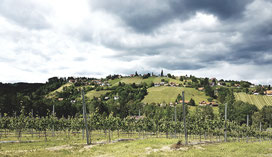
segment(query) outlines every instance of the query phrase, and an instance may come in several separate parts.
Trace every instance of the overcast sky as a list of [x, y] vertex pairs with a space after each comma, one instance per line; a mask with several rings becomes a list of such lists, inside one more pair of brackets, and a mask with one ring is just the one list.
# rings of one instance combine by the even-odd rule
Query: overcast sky
[[159, 74], [162, 68], [165, 73], [180, 75], [190, 74], [200, 77], [212, 77], [235, 80], [246, 80], [259, 84], [272, 84], [272, 0], [88, 0], [0, 0], [0, 82], [44, 82], [50, 77], [57, 76], [62, 77], [73, 76], [102, 77], [112, 74], [123, 74], [155, 72]]

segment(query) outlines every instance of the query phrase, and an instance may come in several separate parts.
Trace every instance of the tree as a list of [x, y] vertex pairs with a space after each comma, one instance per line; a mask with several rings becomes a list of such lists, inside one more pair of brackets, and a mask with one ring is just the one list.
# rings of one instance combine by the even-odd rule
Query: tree
[[210, 102], [212, 102], [213, 98], [208, 98], [207, 100]]
[[138, 76], [137, 70], [135, 73], [135, 76]]
[[228, 93], [228, 89], [224, 88], [219, 88], [218, 91], [218, 100], [222, 103], [226, 102], [225, 101], [225, 99]]
[[165, 76], [163, 74], [163, 70], [161, 70], [161, 77]]
[[176, 103], [177, 101], [179, 103], [182, 99], [182, 97], [179, 93], [176, 99]]
[[219, 109], [220, 117], [223, 118], [224, 118], [225, 114], [225, 107], [226, 103], [228, 105], [227, 108], [227, 115], [228, 119], [229, 119], [233, 120], [235, 115], [234, 114], [235, 111], [234, 110], [233, 103], [235, 102], [235, 98], [232, 90], [228, 90], [227, 93], [225, 100], [220, 106], [219, 104]]
[[272, 125], [272, 106], [264, 106], [260, 111], [260, 113], [262, 117], [264, 122], [270, 125]]
[[254, 113], [258, 111], [258, 108], [254, 105], [240, 101], [236, 101], [235, 103], [234, 101], [233, 108], [234, 106], [233, 120], [234, 120], [241, 125], [244, 124], [246, 124], [247, 120], [247, 115], [249, 115], [250, 121], [251, 123], [251, 118]]
[[194, 100], [191, 98], [188, 104], [188, 105], [193, 106], [195, 106], [196, 105]]
[[206, 95], [211, 97], [215, 98], [214, 91], [209, 85], [208, 85], [204, 86], [204, 87]]
[[197, 106], [196, 109], [196, 114], [201, 117], [203, 118], [201, 119], [213, 119], [214, 117], [213, 108], [209, 105], [205, 105], [207, 106]]
[[179, 80], [183, 82], [183, 76], [180, 76]]

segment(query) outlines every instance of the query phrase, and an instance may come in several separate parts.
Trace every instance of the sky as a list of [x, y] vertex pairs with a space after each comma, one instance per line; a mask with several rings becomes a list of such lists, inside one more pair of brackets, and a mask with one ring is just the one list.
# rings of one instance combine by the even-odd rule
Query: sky
[[1, 0], [0, 7], [0, 82], [8, 83], [21, 82], [46, 82], [48, 78], [56, 76], [61, 77], [75, 76], [80, 77], [104, 77], [110, 74], [117, 74], [128, 75], [137, 72], [141, 74], [151, 72], [158, 74], [163, 69], [165, 74], [170, 73], [178, 76], [183, 75], [194, 75], [198, 77], [215, 77], [219, 79], [236, 80], [246, 80], [258, 84], [272, 84], [272, 0], [147, 0], [41, 0]]

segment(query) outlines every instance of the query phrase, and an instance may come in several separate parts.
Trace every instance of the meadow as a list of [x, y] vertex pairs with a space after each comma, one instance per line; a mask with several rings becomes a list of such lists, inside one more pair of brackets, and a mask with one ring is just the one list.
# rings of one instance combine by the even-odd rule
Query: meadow
[[166, 103], [170, 103], [170, 102], [174, 103], [179, 93], [180, 94], [181, 94], [183, 90], [185, 93], [185, 101], [189, 101], [192, 97], [197, 105], [200, 101], [206, 101], [207, 103], [209, 97], [204, 94], [206, 93], [197, 90], [193, 88], [178, 87], [174, 87], [162, 86], [160, 87], [152, 87], [147, 89], [148, 93], [142, 101], [142, 102], [147, 103], [161, 103], [165, 102]]
[[151, 77], [144, 79], [142, 77], [122, 78], [109, 81], [110, 84], [114, 85], [118, 85], [119, 82], [122, 82], [128, 84], [136, 83], [134, 84], [146, 83], [150, 85], [152, 82], [155, 83], [160, 83], [162, 79], [163, 79], [169, 82], [169, 83], [171, 82], [181, 84], [182, 82], [178, 80], [172, 78], [164, 77], [157, 77], [151, 76]]
[[186, 156], [184, 157], [198, 156], [202, 157], [218, 156], [222, 157], [227, 156], [234, 156], [238, 157], [251, 156], [272, 156], [272, 145], [271, 141], [259, 142], [248, 142], [250, 143], [242, 142], [235, 142], [202, 144], [183, 146], [177, 149], [172, 149], [174, 144], [178, 142], [178, 139], [164, 138], [157, 138], [139, 139], [130, 141], [126, 141], [111, 143], [103, 143], [97, 144], [87, 145], [81, 140], [77, 140], [76, 141], [74, 137], [69, 139], [65, 138], [55, 138], [50, 139], [46, 142], [42, 141], [38, 141], [31, 143], [5, 143], [0, 144], [0, 156], [26, 156], [45, 157], [52, 156], [56, 157], [61, 156], [65, 156], [69, 157], [76, 156], [98, 156], [109, 157], [107, 156], [116, 157], [132, 157], [145, 156], [149, 157], [158, 156]]

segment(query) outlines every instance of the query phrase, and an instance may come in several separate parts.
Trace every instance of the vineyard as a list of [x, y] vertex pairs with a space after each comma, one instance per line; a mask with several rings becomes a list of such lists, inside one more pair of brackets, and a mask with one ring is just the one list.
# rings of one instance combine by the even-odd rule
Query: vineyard
[[[164, 118], [158, 119], [150, 119], [146, 117], [127, 117], [123, 119], [115, 117], [111, 114], [105, 118], [97, 113], [93, 113], [88, 117], [87, 124], [90, 136], [89, 143], [97, 142], [96, 140], [102, 138], [92, 138], [93, 133], [101, 133], [100, 136], [104, 136], [110, 143], [115, 133], [115, 138], [124, 137], [125, 134], [129, 138], [133, 137], [142, 138], [160, 137], [171, 138], [184, 139], [184, 123], [180, 121], [176, 121]], [[52, 115], [44, 117], [33, 116], [30, 114], [26, 116], [22, 114], [17, 117], [9, 117], [5, 116], [0, 119], [1, 134], [0, 135], [1, 140], [3, 140], [16, 137], [19, 141], [26, 138], [29, 139], [36, 137], [41, 138], [43, 137], [46, 142], [48, 137], [50, 137], [64, 134], [68, 139], [72, 135], [80, 138], [80, 134], [84, 138], [84, 130], [85, 128], [83, 119], [81, 116], [64, 118], [57, 118]], [[224, 139], [224, 121], [217, 119], [212, 120], [203, 118], [196, 116], [191, 116], [187, 115], [186, 126], [186, 131], [188, 134], [188, 142], [191, 143], [198, 141], [208, 140], [211, 142], [222, 142]], [[243, 125], [241, 126], [233, 122], [226, 122], [227, 140], [230, 141], [247, 141], [266, 140], [272, 138], [272, 133], [256, 126], [249, 126]]]
[[272, 96], [256, 95], [251, 95], [244, 93], [234, 93], [235, 95], [236, 100], [239, 100], [250, 103], [250, 104], [254, 104], [255, 105], [260, 109], [264, 106], [271, 106], [272, 104]]

